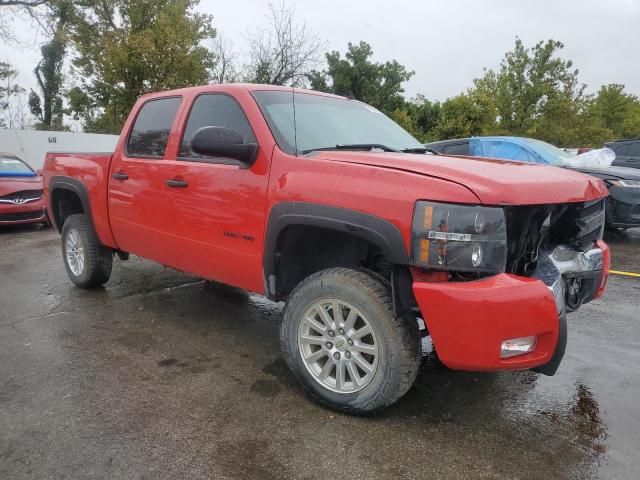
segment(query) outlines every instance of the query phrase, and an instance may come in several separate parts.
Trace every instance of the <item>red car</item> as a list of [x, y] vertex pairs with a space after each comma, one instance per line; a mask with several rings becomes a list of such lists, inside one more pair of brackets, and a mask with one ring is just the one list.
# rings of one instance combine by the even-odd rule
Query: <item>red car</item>
[[14, 155], [6, 153], [0, 153], [0, 225], [5, 225], [37, 223], [49, 224], [43, 193], [43, 183], [41, 175], [19, 158]]
[[441, 362], [453, 369], [483, 371], [533, 369], [551, 376], [557, 369], [567, 346], [567, 313], [603, 294], [609, 267], [609, 249], [602, 241], [607, 190], [602, 180], [575, 172], [519, 162], [427, 155], [425, 147], [381, 112], [357, 100], [278, 86], [223, 84], [144, 95], [134, 106], [114, 153], [47, 153], [44, 168], [44, 188], [52, 219], [62, 236], [62, 258], [70, 280], [83, 289], [107, 283], [115, 254], [125, 260], [130, 252], [179, 270], [253, 291], [286, 304], [279, 337], [288, 365], [310, 395], [324, 405], [351, 413], [367, 413], [395, 402], [412, 386], [421, 359], [419, 326], [423, 321]]

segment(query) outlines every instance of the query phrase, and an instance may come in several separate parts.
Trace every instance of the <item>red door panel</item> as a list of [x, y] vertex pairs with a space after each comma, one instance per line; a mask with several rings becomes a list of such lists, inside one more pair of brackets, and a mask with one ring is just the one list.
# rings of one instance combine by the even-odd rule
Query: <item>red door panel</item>
[[[113, 161], [112, 175], [109, 180], [109, 213], [113, 235], [121, 250], [163, 263], [165, 259], [165, 248], [164, 233], [168, 204], [164, 188], [164, 180], [167, 175], [164, 160], [126, 159], [121, 158]], [[113, 175], [127, 175], [126, 179], [115, 179]]]
[[260, 293], [264, 289], [262, 275], [262, 252], [267, 185], [266, 157], [262, 154], [252, 169], [246, 169], [233, 165], [179, 161], [166, 161], [170, 166], [171, 175], [166, 178], [187, 182], [187, 187], [172, 187], [164, 185], [171, 202], [171, 227], [169, 231], [171, 253], [167, 265], [211, 279]]
[[[182, 103], [182, 98], [177, 96], [145, 100], [140, 106], [125, 144], [120, 145], [113, 157], [110, 170], [108, 202], [112, 233], [120, 249], [162, 263], [166, 263], [167, 251], [167, 200], [164, 187], [167, 176], [164, 158], [178, 118], [178, 111]], [[122, 134], [129, 130], [129, 122]]]

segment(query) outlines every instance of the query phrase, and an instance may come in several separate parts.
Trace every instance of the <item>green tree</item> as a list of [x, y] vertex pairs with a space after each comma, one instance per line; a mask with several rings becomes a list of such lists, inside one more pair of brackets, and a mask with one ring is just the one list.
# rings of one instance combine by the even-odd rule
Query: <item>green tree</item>
[[438, 122], [441, 105], [439, 102], [433, 102], [429, 100], [422, 94], [418, 94], [416, 97], [404, 103], [402, 107], [396, 110], [393, 115], [393, 119], [420, 140], [424, 142], [435, 140], [435, 128]]
[[214, 62], [214, 54], [201, 45], [203, 41], [215, 36], [211, 16], [193, 12], [199, 0], [159, 0], [152, 2], [144, 0], [87, 0], [77, 3], [72, 28], [72, 37], [77, 54], [72, 62], [81, 81], [70, 92], [70, 102], [73, 115], [82, 120], [86, 131], [118, 133], [136, 99], [143, 93], [207, 83], [210, 76], [209, 72]]
[[27, 105], [23, 98], [25, 91], [22, 87], [15, 82], [19, 72], [13, 68], [11, 64], [0, 62], [0, 128], [16, 128], [21, 129], [29, 126], [29, 120], [27, 114]]
[[618, 138], [633, 137], [640, 136], [640, 102], [637, 96], [625, 92], [625, 85], [615, 84], [603, 85], [594, 98], [589, 107], [589, 113], [599, 121], [603, 127], [608, 129], [612, 132], [612, 136]]
[[526, 48], [518, 37], [512, 51], [506, 53], [497, 71], [487, 70], [482, 78], [474, 80], [474, 87], [470, 92], [480, 94], [486, 98], [491, 98], [495, 106], [498, 121], [497, 125], [498, 129], [515, 135], [532, 136], [548, 140], [556, 127], [546, 128], [548, 122], [544, 122], [545, 116], [553, 116], [555, 120], [564, 123], [577, 113], [583, 99], [585, 86], [578, 82], [578, 70], [574, 69], [571, 61], [558, 58], [558, 53], [564, 47], [561, 42], [551, 40], [539, 42], [531, 48]]
[[612, 136], [612, 131], [602, 125], [602, 122], [589, 111], [589, 99], [573, 102], [566, 98], [549, 105], [544, 114], [539, 118], [534, 127], [529, 132], [528, 136], [541, 139], [561, 147], [599, 147]]
[[446, 139], [500, 133], [496, 124], [495, 106], [487, 97], [475, 92], [471, 92], [448, 99], [441, 104], [437, 123], [434, 128], [435, 139]]
[[52, 39], [41, 47], [42, 58], [34, 70], [40, 93], [31, 90], [29, 97], [29, 105], [32, 113], [39, 121], [35, 128], [45, 130], [55, 130], [64, 129], [63, 118], [65, 114], [62, 95], [63, 79], [62, 69], [66, 52], [67, 44], [66, 28], [70, 20], [73, 10], [70, 2], [64, 0], [50, 3], [51, 12], [50, 16], [53, 27]]
[[343, 95], [353, 94], [355, 98], [371, 105], [389, 115], [393, 116], [395, 111], [403, 107], [405, 102], [402, 84], [407, 81], [413, 76], [414, 72], [408, 70], [395, 60], [379, 63], [370, 61], [374, 51], [367, 42], [361, 42], [356, 45], [349, 43], [344, 59], [337, 50], [326, 54], [327, 68], [322, 71], [313, 71], [307, 76], [312, 89]]
[[623, 122], [622, 130], [619, 137], [624, 138], [636, 138], [640, 137], [640, 106], [636, 102], [629, 110]]

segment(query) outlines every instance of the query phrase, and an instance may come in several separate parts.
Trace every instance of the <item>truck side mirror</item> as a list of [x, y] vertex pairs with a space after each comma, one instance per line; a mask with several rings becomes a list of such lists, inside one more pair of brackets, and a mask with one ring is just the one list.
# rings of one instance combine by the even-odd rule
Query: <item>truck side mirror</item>
[[255, 159], [259, 146], [255, 143], [244, 143], [242, 135], [236, 131], [225, 127], [213, 126], [203, 127], [196, 131], [191, 140], [190, 145], [192, 151], [198, 154], [214, 157], [225, 157], [238, 160], [245, 164], [250, 165]]

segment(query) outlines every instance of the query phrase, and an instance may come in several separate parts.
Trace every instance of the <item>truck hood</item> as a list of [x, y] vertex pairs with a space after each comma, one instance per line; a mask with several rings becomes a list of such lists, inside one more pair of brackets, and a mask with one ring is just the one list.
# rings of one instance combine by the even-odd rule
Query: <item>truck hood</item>
[[[502, 160], [473, 157], [451, 157], [440, 155], [339, 151], [319, 151], [313, 154], [316, 159], [336, 162], [366, 165], [410, 172], [453, 182], [463, 186], [472, 191], [484, 205], [527, 205], [581, 202], [602, 198], [608, 196], [608, 191], [603, 181], [594, 177], [555, 167]], [[427, 191], [424, 199], [428, 199]]]
[[0, 196], [8, 195], [15, 192], [26, 190], [41, 190], [43, 187], [43, 181], [42, 177], [0, 177]]

